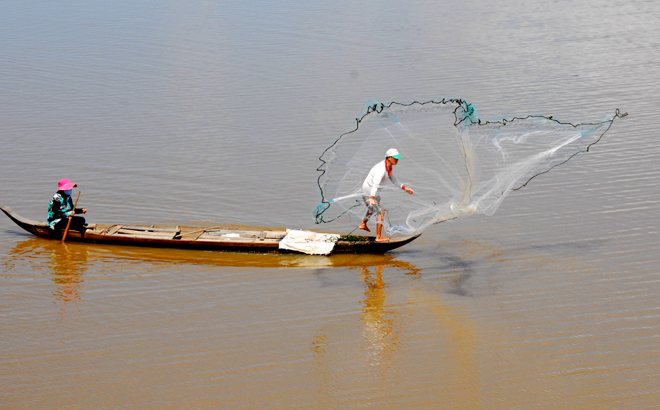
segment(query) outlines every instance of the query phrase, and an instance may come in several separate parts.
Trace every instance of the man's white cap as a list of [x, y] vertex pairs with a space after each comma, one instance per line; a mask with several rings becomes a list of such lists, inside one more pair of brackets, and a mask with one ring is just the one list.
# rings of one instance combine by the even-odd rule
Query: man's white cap
[[386, 157], [392, 157], [396, 159], [400, 159], [402, 157], [399, 153], [397, 149], [393, 148], [390, 148], [386, 153]]

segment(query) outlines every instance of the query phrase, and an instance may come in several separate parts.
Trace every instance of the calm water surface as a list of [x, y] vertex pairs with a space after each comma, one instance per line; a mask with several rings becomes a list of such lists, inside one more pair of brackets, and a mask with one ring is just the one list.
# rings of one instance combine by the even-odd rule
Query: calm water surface
[[343, 255], [324, 257], [170, 251], [57, 243], [29, 236], [4, 217], [0, 222], [0, 402], [7, 409], [355, 408], [576, 409], [651, 409], [660, 401], [660, 258], [658, 254], [659, 178], [660, 4], [652, 1], [518, 2], [309, 2], [301, 5], [276, 2], [87, 1], [37, 2], [8, 0], [0, 3], [0, 203], [31, 219], [45, 219], [48, 200], [63, 176], [78, 183], [88, 221], [103, 223], [237, 224], [347, 231], [347, 225], [315, 226], [311, 214], [319, 199], [316, 185], [318, 157], [338, 135], [353, 128], [367, 101], [409, 101], [458, 96], [474, 104], [483, 119], [539, 114], [573, 122], [601, 120], [618, 108], [631, 115], [616, 122], [599, 145], [508, 197], [493, 217], [475, 216], [430, 227], [418, 241], [385, 256]]

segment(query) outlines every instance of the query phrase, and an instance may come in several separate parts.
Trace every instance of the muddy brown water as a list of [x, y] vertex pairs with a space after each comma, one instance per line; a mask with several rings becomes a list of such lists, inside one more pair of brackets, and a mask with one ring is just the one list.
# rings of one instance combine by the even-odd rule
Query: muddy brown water
[[660, 5], [653, 1], [519, 2], [347, 2], [291, 5], [272, 2], [81, 2], [37, 4], [10, 0], [0, 4], [0, 139], [0, 202], [30, 219], [45, 219], [48, 200], [61, 177], [77, 181], [88, 221], [214, 226], [228, 224], [346, 231], [346, 226], [315, 226], [311, 214], [319, 199], [316, 185], [318, 157], [338, 135], [353, 128], [367, 101], [408, 101], [457, 96], [471, 102], [485, 119], [540, 113], [573, 122], [602, 120], [617, 108], [631, 115], [616, 122], [605, 138], [591, 149], [507, 197], [493, 217], [473, 216], [431, 227], [414, 243], [385, 255], [259, 255], [67, 244], [31, 237], [2, 215], [0, 228], [0, 407], [10, 409], [351, 408], [580, 409], [653, 409], [660, 400], [660, 283], [657, 222], [660, 211], [658, 120], [660, 72]]

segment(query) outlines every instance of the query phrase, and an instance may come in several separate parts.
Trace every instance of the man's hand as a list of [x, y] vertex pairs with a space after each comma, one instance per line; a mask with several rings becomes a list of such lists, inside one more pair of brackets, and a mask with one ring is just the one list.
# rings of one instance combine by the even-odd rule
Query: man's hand
[[408, 194], [413, 195], [414, 193], [412, 189], [408, 187], [405, 187], [404, 189]]
[[372, 198], [369, 198], [367, 201], [368, 205], [374, 206], [376, 205], [376, 201]]

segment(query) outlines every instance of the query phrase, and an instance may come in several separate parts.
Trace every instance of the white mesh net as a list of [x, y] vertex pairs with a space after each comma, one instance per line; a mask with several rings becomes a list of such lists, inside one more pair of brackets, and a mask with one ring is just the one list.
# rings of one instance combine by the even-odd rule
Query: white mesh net
[[618, 112], [610, 118], [597, 123], [579, 124], [562, 123], [550, 117], [530, 116], [494, 122], [483, 122], [476, 118], [472, 105], [459, 99], [406, 104], [394, 103], [370, 106], [365, 115], [358, 120], [355, 130], [342, 134], [321, 156], [319, 184], [323, 201], [315, 211], [316, 223], [342, 221], [350, 226], [357, 226], [365, 216], [367, 208], [363, 199], [362, 185], [371, 168], [377, 163], [385, 160], [385, 152], [390, 148], [396, 148], [403, 157], [393, 168], [393, 175], [415, 191], [412, 197], [385, 178], [379, 190], [382, 207], [386, 209], [384, 229], [389, 235], [410, 235], [420, 232], [430, 225], [474, 213], [493, 214], [508, 193], [525, 185], [533, 178], [567, 161], [578, 153], [586, 151], [601, 138], [617, 117], [626, 116]]

